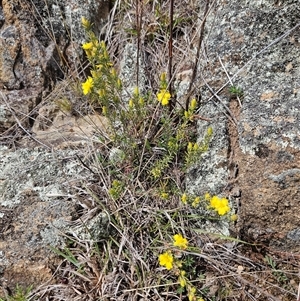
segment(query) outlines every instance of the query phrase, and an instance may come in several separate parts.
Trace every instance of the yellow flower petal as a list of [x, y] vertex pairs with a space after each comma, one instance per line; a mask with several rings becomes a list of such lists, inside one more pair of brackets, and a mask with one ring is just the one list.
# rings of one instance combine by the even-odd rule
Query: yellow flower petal
[[219, 215], [224, 215], [230, 211], [230, 206], [229, 208], [228, 200], [225, 198], [220, 198], [217, 196], [213, 196], [210, 200], [210, 207], [214, 209], [218, 212]]
[[186, 272], [184, 271], [180, 271], [180, 274], [178, 280], [179, 282], [181, 287], [185, 287], [187, 283], [185, 276]]
[[188, 240], [185, 238], [180, 234], [177, 234], [173, 236], [174, 241], [173, 244], [175, 246], [179, 247], [181, 249], [186, 249], [188, 245]]
[[212, 198], [211, 197], [209, 193], [205, 193], [204, 197], [206, 201], [208, 201]]
[[88, 28], [90, 25], [89, 19], [88, 21], [83, 15], [81, 19], [82, 25], [86, 28]]
[[232, 216], [231, 214], [230, 220], [234, 222], [238, 220], [238, 218], [237, 214], [233, 214]]
[[193, 98], [190, 103], [190, 108], [193, 112], [195, 110], [197, 106], [197, 102], [195, 98]]
[[164, 106], [168, 105], [169, 103], [169, 101], [171, 97], [171, 95], [168, 90], [164, 89], [163, 89], [158, 93], [157, 94], [157, 98], [160, 103]]
[[88, 77], [86, 81], [83, 84], [82, 82], [82, 86], [83, 94], [86, 95], [91, 92], [91, 90], [94, 84], [93, 78], [92, 77]]
[[134, 107], [134, 103], [132, 99], [130, 99], [129, 102], [129, 108], [133, 108]]
[[89, 50], [93, 48], [93, 43], [91, 42], [87, 42], [89, 43], [84, 43], [82, 46], [83, 49], [85, 50]]
[[137, 97], [138, 95], [139, 97], [139, 88], [137, 87], [135, 87], [133, 93], [133, 95]]
[[181, 198], [181, 201], [185, 204], [187, 204], [187, 195], [188, 194], [184, 193]]
[[195, 297], [196, 292], [196, 288], [195, 287], [191, 287], [188, 293], [188, 297], [189, 301], [195, 301], [196, 295]]
[[168, 251], [164, 253], [159, 255], [159, 264], [162, 266], [166, 267], [167, 271], [168, 270], [172, 269], [173, 265], [173, 259], [174, 261], [172, 254]]

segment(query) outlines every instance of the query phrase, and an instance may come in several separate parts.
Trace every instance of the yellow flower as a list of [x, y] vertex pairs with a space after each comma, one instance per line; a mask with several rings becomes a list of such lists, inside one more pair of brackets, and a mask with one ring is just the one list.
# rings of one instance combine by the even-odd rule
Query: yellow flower
[[109, 59], [109, 55], [107, 50], [105, 48], [103, 51], [103, 57], [106, 61], [107, 60]]
[[96, 57], [97, 53], [97, 49], [98, 50], [96, 46], [93, 46], [91, 50], [88, 51], [92, 51], [90, 53], [91, 57]]
[[177, 147], [177, 145], [175, 141], [171, 140], [169, 140], [168, 143], [168, 149], [171, 150]]
[[229, 212], [230, 210], [230, 209], [227, 205], [226, 207], [222, 207], [216, 208], [217, 211], [220, 216], [222, 216]]
[[161, 176], [161, 172], [162, 172], [159, 167], [156, 167], [154, 168], [150, 171], [154, 178], [156, 179], [160, 177]]
[[83, 26], [86, 28], [90, 27], [90, 22], [83, 16], [82, 15], [81, 21]]
[[94, 80], [95, 79], [96, 79], [100, 77], [101, 76], [101, 72], [95, 70], [91, 70], [91, 74]]
[[97, 40], [93, 40], [93, 43], [94, 47], [98, 48], [99, 46], [99, 41]]
[[161, 89], [159, 93], [157, 93], [157, 98], [160, 103], [164, 106], [169, 104], [169, 101], [171, 97], [171, 95], [168, 90], [164, 89]]
[[233, 214], [232, 216], [231, 214], [230, 220], [234, 222], [238, 220], [238, 218], [237, 214]]
[[180, 284], [180, 286], [184, 288], [185, 287], [187, 282], [186, 281], [185, 274], [187, 273], [184, 271], [180, 271], [180, 274], [178, 280]]
[[195, 98], [193, 98], [190, 103], [190, 108], [193, 112], [195, 110], [197, 106], [197, 102]]
[[166, 72], [163, 72], [161, 75], [160, 79], [162, 82], [166, 82]]
[[133, 109], [132, 108], [134, 107], [134, 103], [132, 99], [130, 99], [129, 102], [129, 108]]
[[162, 266], [166, 267], [167, 271], [168, 270], [172, 269], [173, 265], [173, 259], [174, 261], [172, 254], [168, 251], [164, 253], [159, 255], [159, 264]]
[[219, 207], [220, 208], [222, 212], [225, 212], [222, 214], [220, 213], [218, 214], [223, 215], [230, 211], [229, 203], [227, 199], [225, 198], [223, 198], [220, 200]]
[[173, 244], [175, 246], [179, 247], [181, 249], [186, 249], [188, 245], [188, 240], [185, 238], [180, 234], [177, 234], [173, 236], [174, 241]]
[[116, 77], [117, 75], [116, 70], [113, 68], [111, 68], [110, 72], [113, 77]]
[[217, 211], [220, 216], [224, 215], [230, 211], [230, 206], [229, 208], [228, 200], [225, 198], [220, 198], [217, 196], [213, 196], [210, 200], [210, 207], [211, 207]]
[[161, 192], [160, 195], [160, 196], [163, 200], [167, 200], [169, 196], [169, 194], [165, 192]]
[[188, 152], [191, 152], [193, 148], [193, 143], [192, 142], [188, 142], [187, 148]]
[[145, 104], [145, 102], [143, 98], [141, 97], [140, 96], [139, 101], [140, 106], [142, 106], [142, 108]]
[[190, 118], [190, 113], [187, 111], [185, 111], [184, 114], [185, 118], [188, 119]]
[[122, 87], [122, 83], [121, 79], [118, 78], [117, 81], [117, 86], [120, 90]]
[[137, 97], [138, 95], [139, 97], [139, 88], [137, 87], [135, 87], [133, 93], [133, 95]]
[[213, 134], [213, 130], [212, 127], [209, 127], [207, 130], [207, 135], [211, 136]]
[[200, 197], [196, 197], [193, 202], [192, 205], [194, 208], [197, 207], [200, 201]]
[[208, 201], [212, 198], [211, 197], [209, 193], [205, 193], [204, 197], [206, 201]]
[[188, 293], [188, 297], [189, 301], [195, 301], [196, 299], [196, 294], [195, 296], [196, 291], [196, 288], [192, 286], [189, 291]]
[[199, 150], [199, 146], [196, 142], [193, 147], [194, 152], [195, 151]]
[[87, 42], [89, 43], [84, 43], [82, 46], [83, 49], [85, 50], [89, 50], [93, 48], [93, 42]]
[[82, 86], [83, 94], [86, 95], [91, 92], [91, 90], [94, 84], [93, 78], [92, 77], [88, 77], [86, 81], [83, 84], [82, 82]]
[[106, 96], [106, 92], [105, 89], [99, 89], [97, 92], [101, 99], [102, 98]]
[[100, 47], [104, 50], [106, 50], [106, 45], [104, 41], [102, 41], [104, 40], [100, 41]]
[[217, 196], [213, 196], [210, 201], [210, 205], [213, 209], [214, 208], [218, 207], [219, 201], [219, 197]]
[[188, 194], [184, 193], [181, 198], [181, 201], [185, 204], [187, 204], [187, 195]]

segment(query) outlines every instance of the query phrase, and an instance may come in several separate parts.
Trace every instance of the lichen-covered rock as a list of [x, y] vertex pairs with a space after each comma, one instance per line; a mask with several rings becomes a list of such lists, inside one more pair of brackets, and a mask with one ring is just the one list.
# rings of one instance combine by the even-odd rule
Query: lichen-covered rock
[[0, 92], [0, 96], [2, 101], [0, 104], [0, 133], [2, 133], [6, 130], [10, 128], [13, 124], [17, 123], [27, 129], [32, 125], [32, 121], [30, 117], [33, 109], [38, 105], [42, 98], [43, 92], [40, 88], [29, 88], [25, 89]]
[[[0, 151], [0, 259], [0, 287], [14, 288], [16, 284], [27, 286], [42, 283], [51, 279], [51, 264], [55, 259], [55, 254], [49, 249], [49, 245], [56, 247], [64, 247], [64, 240], [60, 235], [61, 231], [65, 232], [71, 228], [71, 221], [77, 216], [76, 209], [79, 199], [75, 188], [80, 186], [82, 181], [91, 180], [91, 174], [76, 157], [76, 155], [82, 156], [78, 150], [68, 150], [51, 152], [40, 149], [22, 149], [13, 151], [1, 146]], [[0, 295], [3, 295], [0, 288]], [[42, 271], [42, 273], [35, 272]]]
[[[240, 203], [238, 229], [242, 239], [249, 240], [287, 251], [300, 250], [299, 230], [300, 222], [298, 211], [300, 195], [299, 187], [300, 139], [300, 81], [299, 41], [300, 19], [300, 9], [299, 2], [295, 0], [281, 2], [275, 1], [217, 1], [215, 8], [211, 12], [206, 25], [210, 33], [204, 40], [207, 58], [201, 64], [201, 73], [204, 80], [201, 92], [204, 105], [199, 109], [199, 114], [214, 119], [211, 123], [215, 131], [215, 136], [211, 144], [211, 148], [206, 156], [206, 162], [199, 167], [197, 177], [189, 182], [193, 190], [202, 193], [208, 190], [231, 197], [234, 191], [239, 191]], [[228, 93], [231, 85], [241, 88], [243, 94], [241, 107], [237, 102], [236, 95]], [[220, 108], [229, 116], [226, 120], [221, 118], [222, 114]], [[199, 129], [203, 132], [205, 122], [201, 120]], [[230, 108], [231, 114], [226, 110], [224, 104]], [[212, 96], [211, 89], [216, 93], [217, 97]]]
[[146, 79], [145, 76], [145, 65], [141, 56], [141, 54], [139, 58], [139, 68], [137, 68], [137, 59], [138, 49], [134, 43], [129, 43], [124, 46], [120, 63], [120, 78], [124, 87], [126, 87], [122, 92], [122, 99], [128, 102], [128, 101], [137, 85], [137, 77], [136, 75], [139, 70], [139, 74], [138, 78], [139, 82], [138, 86], [139, 86], [140, 93], [144, 93]]

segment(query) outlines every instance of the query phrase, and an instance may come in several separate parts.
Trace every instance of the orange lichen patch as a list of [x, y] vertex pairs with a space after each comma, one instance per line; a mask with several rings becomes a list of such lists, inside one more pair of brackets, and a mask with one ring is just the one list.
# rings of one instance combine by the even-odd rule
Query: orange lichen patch
[[255, 128], [253, 132], [254, 133], [254, 137], [258, 137], [262, 134], [261, 133], [262, 126], [259, 126]]
[[271, 100], [272, 99], [278, 95], [276, 92], [272, 91], [267, 91], [269, 92], [265, 92], [261, 94], [260, 100], [267, 101]]
[[292, 70], [293, 69], [293, 65], [290, 61], [286, 66], [285, 71], [288, 72]]
[[245, 122], [244, 121], [243, 126], [246, 132], [251, 132], [252, 131], [252, 127], [247, 123]]
[[296, 121], [295, 117], [289, 116], [291, 117], [278, 116], [276, 116], [272, 118], [273, 121], [278, 122], [283, 122], [281, 121], [285, 122], [294, 123]]
[[52, 278], [52, 273], [50, 269], [45, 265], [41, 263], [33, 263], [29, 261], [19, 261], [18, 263], [11, 266], [10, 269], [6, 269], [5, 274], [4, 272], [4, 277], [7, 281], [7, 286], [13, 291], [17, 284], [24, 287], [28, 287], [32, 285], [37, 286], [51, 280]]

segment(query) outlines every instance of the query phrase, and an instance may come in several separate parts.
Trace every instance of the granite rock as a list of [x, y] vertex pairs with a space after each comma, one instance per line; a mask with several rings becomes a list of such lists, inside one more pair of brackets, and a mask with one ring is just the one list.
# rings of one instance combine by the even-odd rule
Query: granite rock
[[[217, 1], [207, 21], [207, 35], [203, 41], [207, 56], [201, 62], [201, 84], [199, 90], [202, 96], [202, 105], [198, 113], [203, 116], [212, 118], [212, 122], [199, 121], [199, 132], [203, 134], [206, 127], [210, 125], [214, 128], [214, 134], [210, 149], [204, 157], [197, 171], [198, 177], [194, 178], [190, 174], [188, 184], [191, 190], [200, 194], [209, 191], [227, 196], [235, 201], [232, 195], [237, 188], [240, 192], [238, 213], [239, 219], [236, 231], [241, 239], [249, 240], [279, 250], [300, 252], [300, 240], [296, 239], [300, 223], [298, 210], [300, 197], [299, 182], [300, 144], [300, 113], [299, 108], [300, 70], [299, 51], [300, 9], [298, 1], [244, 1]], [[240, 88], [240, 105], [236, 95], [229, 92], [230, 85]]]

